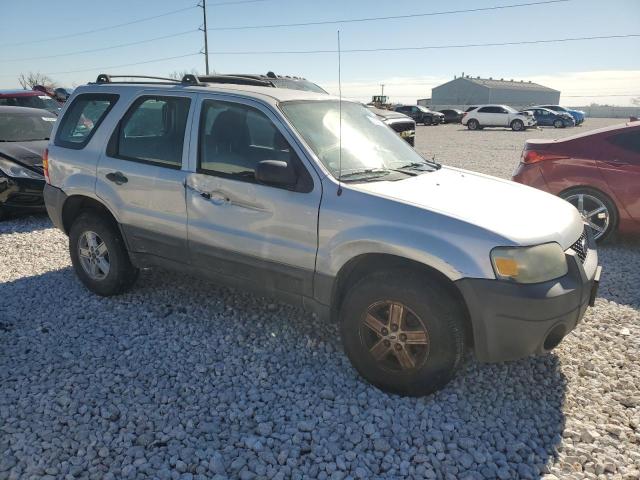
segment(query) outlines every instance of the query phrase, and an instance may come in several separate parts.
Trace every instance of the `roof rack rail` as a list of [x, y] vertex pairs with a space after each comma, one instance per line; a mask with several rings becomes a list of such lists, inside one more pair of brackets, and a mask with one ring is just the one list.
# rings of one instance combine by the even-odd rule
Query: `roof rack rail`
[[[184, 75], [181, 80], [179, 80], [172, 78], [152, 76], [136, 75], [119, 75], [99, 74], [95, 83], [99, 84], [112, 83], [158, 83], [167, 84], [165, 83], [174, 84], [197, 85], [202, 85], [202, 84], [196, 75], [190, 74]], [[153, 80], [158, 80], [162, 82], [133, 81], [127, 81], [113, 82], [114, 78]]]
[[197, 77], [199, 81], [221, 84], [232, 84], [256, 86], [273, 86], [269, 80], [264, 80], [256, 78], [252, 78], [252, 76], [231, 75], [221, 74], [216, 75], [206, 75]]

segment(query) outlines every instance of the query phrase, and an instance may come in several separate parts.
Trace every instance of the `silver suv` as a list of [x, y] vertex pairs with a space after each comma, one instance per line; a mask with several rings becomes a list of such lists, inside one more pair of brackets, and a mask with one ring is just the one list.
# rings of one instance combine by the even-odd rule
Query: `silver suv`
[[504, 180], [441, 165], [424, 159], [363, 105], [305, 91], [241, 85], [207, 85], [190, 76], [175, 83], [115, 82], [102, 74], [96, 83], [77, 88], [64, 107], [45, 157], [45, 202], [53, 223], [69, 235], [70, 255], [77, 275], [90, 291], [106, 296], [122, 293], [132, 286], [141, 267], [167, 267], [203, 275], [224, 283], [249, 288], [305, 307], [319, 315], [338, 320], [346, 354], [363, 377], [384, 390], [411, 395], [427, 394], [445, 385], [460, 365], [466, 350], [472, 349], [479, 361], [503, 361], [551, 350], [577, 325], [596, 292], [600, 270], [591, 235], [574, 206], [547, 193]]

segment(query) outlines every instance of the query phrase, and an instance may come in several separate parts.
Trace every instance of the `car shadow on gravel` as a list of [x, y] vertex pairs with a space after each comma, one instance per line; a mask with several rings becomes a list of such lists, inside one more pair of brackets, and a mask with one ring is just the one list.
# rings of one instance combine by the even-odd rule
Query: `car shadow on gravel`
[[48, 229], [54, 227], [46, 213], [41, 214], [37, 214], [25, 216], [11, 215], [0, 220], [0, 235], [15, 233], [27, 233], [35, 231]]
[[[383, 393], [360, 379], [342, 352], [336, 325], [323, 322], [300, 310], [191, 277], [158, 271], [143, 272], [131, 293], [106, 299], [87, 293], [70, 267], [0, 285], [5, 301], [0, 307], [0, 316], [8, 328], [0, 331], [0, 425], [4, 423], [0, 446], [37, 456], [41, 465], [59, 465], [59, 458], [70, 458], [65, 468], [89, 468], [98, 454], [100, 472], [111, 471], [116, 478], [131, 476], [133, 465], [124, 470], [124, 459], [147, 458], [134, 466], [140, 472], [166, 469], [198, 473], [204, 459], [206, 474], [223, 473], [232, 478], [243, 477], [242, 472], [282, 471], [282, 478], [293, 478], [295, 470], [316, 477], [319, 469], [344, 471], [356, 478], [397, 478], [411, 475], [417, 478], [538, 478], [553, 459], [564, 429], [563, 403], [567, 383], [555, 354], [509, 363], [482, 365], [469, 358], [455, 379], [441, 391], [423, 398], [404, 398]], [[24, 302], [27, 292], [37, 292], [38, 302]], [[76, 455], [80, 447], [87, 457]]]

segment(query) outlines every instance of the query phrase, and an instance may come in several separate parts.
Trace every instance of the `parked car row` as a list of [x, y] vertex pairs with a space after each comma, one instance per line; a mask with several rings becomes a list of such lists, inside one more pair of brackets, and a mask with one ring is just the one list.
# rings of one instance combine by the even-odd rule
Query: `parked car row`
[[435, 112], [424, 106], [418, 105], [403, 105], [395, 107], [395, 111], [399, 112], [411, 117], [417, 123], [421, 123], [425, 125], [437, 125], [441, 123], [461, 123], [471, 130], [480, 130], [486, 127], [499, 127], [510, 128], [516, 131], [520, 131], [537, 126], [552, 126], [556, 128], [572, 127], [578, 125], [584, 121], [584, 112], [567, 109], [558, 105], [528, 107], [518, 111], [506, 105], [481, 105], [468, 107], [465, 112], [457, 109], [445, 109]]

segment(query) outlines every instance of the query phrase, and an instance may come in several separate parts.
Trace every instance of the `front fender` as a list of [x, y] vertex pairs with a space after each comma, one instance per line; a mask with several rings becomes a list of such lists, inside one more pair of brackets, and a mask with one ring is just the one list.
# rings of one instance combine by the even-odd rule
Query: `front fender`
[[453, 281], [466, 277], [477, 277], [484, 278], [493, 274], [492, 270], [487, 271], [487, 267], [491, 269], [487, 252], [487, 265], [484, 265], [471, 255], [468, 250], [429, 233], [410, 228], [391, 228], [381, 225], [372, 225], [343, 230], [332, 238], [318, 256], [317, 269], [319, 273], [335, 277], [341, 269], [353, 258], [367, 254], [385, 254], [400, 257], [426, 265], [440, 272]]

